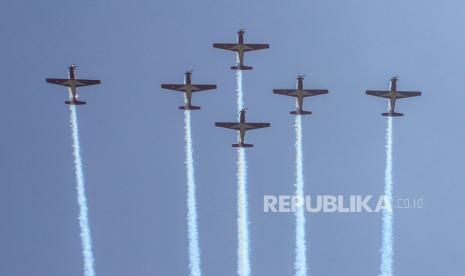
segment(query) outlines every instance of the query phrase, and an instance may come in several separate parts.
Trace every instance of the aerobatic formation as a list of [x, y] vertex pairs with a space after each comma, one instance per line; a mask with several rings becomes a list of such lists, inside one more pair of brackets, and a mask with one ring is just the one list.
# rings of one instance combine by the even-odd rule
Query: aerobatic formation
[[[271, 123], [254, 123], [246, 121], [247, 108], [243, 108], [242, 70], [252, 70], [253, 67], [244, 65], [244, 53], [269, 48], [270, 44], [248, 44], [244, 42], [245, 29], [240, 29], [237, 34], [237, 43], [213, 43], [214, 48], [236, 52], [237, 57], [236, 64], [230, 68], [236, 70], [237, 90], [237, 108], [239, 113], [238, 122], [215, 122], [215, 126], [236, 130], [238, 134], [238, 142], [231, 147], [238, 148], [238, 208], [239, 224], [238, 237], [239, 241], [238, 258], [238, 275], [243, 276], [250, 275], [247, 209], [247, 170], [245, 148], [250, 148], [254, 146], [245, 142], [246, 131], [261, 128], [269, 128]], [[192, 104], [192, 93], [217, 89], [215, 84], [193, 84], [192, 79], [192, 69], [185, 72], [184, 83], [176, 84], [161, 84], [161, 88], [184, 93], [184, 104], [178, 108], [184, 110], [187, 188], [187, 201], [188, 213], [187, 217], [189, 244], [189, 261], [190, 275], [201, 276], [201, 269], [195, 190], [193, 145], [191, 131], [191, 117], [190, 112], [201, 108]], [[45, 82], [69, 87], [69, 99], [64, 102], [70, 106], [73, 143], [80, 212], [79, 218], [81, 229], [82, 252], [84, 259], [84, 270], [86, 276], [95, 276], [90, 230], [87, 214], [88, 210], [85, 195], [83, 166], [80, 151], [76, 106], [87, 104], [80, 100], [77, 91], [78, 87], [101, 84], [100, 80], [78, 79], [76, 75], [76, 65], [72, 64], [69, 68], [69, 77], [65, 79], [47, 78]], [[289, 113], [296, 116], [295, 122], [296, 138], [296, 195], [302, 196], [304, 190], [302, 136], [302, 115], [309, 115], [313, 113], [303, 109], [305, 97], [329, 94], [328, 89], [304, 89], [304, 75], [299, 75], [297, 79], [296, 89], [273, 89], [273, 94], [295, 97], [295, 109]], [[398, 76], [391, 78], [389, 90], [367, 90], [365, 94], [387, 99], [389, 104], [388, 111], [382, 116], [388, 116], [385, 188], [385, 193], [390, 201], [392, 198], [392, 138], [393, 118], [404, 115], [395, 111], [396, 100], [421, 95], [421, 91], [397, 91]], [[381, 275], [392, 275], [392, 263], [393, 245], [392, 226], [393, 222], [392, 211], [384, 213], [383, 222], [383, 239], [381, 265]], [[303, 211], [296, 212], [296, 257], [295, 264], [296, 276], [303, 276], [307, 274], [306, 260], [305, 219]]]

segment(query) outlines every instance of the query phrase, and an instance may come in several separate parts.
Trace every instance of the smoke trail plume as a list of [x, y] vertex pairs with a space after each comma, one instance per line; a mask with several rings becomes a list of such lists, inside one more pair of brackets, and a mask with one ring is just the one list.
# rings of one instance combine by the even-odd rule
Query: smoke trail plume
[[[238, 266], [237, 271], [239, 276], [250, 276], [251, 269], [250, 267], [249, 252], [248, 211], [247, 179], [247, 157], [244, 148], [238, 148], [237, 151], [238, 155], [237, 164], [238, 169], [237, 174], [238, 189], [237, 193], [238, 215], [237, 224], [238, 222]], [[242, 84], [242, 71], [238, 70], [236, 72], [237, 91], [237, 107], [238, 113], [244, 106]]]
[[[294, 265], [295, 269], [295, 276], [307, 276], [306, 251], [305, 226], [305, 215], [304, 208], [303, 204], [298, 203], [295, 213], [296, 220], [295, 237], [295, 243], [296, 241], [295, 250], [295, 261]], [[295, 143], [296, 155], [296, 161], [295, 159], [296, 168], [295, 177], [296, 175], [295, 192], [296, 198], [303, 201], [304, 195], [303, 159], [302, 130], [301, 116], [295, 116], [295, 125], [296, 139]]]
[[200, 259], [200, 254], [198, 228], [197, 217], [196, 202], [196, 198], [195, 194], [196, 188], [194, 173], [194, 165], [192, 141], [191, 130], [191, 121], [189, 109], [184, 111], [185, 121], [184, 119], [185, 127], [185, 162], [187, 178], [187, 207], [188, 211], [187, 218], [188, 231], [189, 253], [189, 260], [190, 276], [201, 276]]
[[[236, 73], [236, 81], [237, 89], [236, 87], [237, 97], [237, 108], [238, 114], [244, 107], [243, 93], [242, 84], [242, 72], [241, 70], [237, 70]], [[238, 120], [240, 117], [241, 116], [238, 116]]]
[[393, 183], [392, 174], [392, 146], [393, 128], [393, 124], [392, 117], [387, 117], [386, 140], [386, 156], [385, 179], [385, 183], [384, 192], [389, 208], [383, 209], [383, 234], [382, 238], [381, 259], [380, 276], [393, 276], [393, 221], [392, 198]]
[[238, 148], [238, 159], [237, 163], [238, 169], [237, 175], [238, 181], [238, 193], [237, 197], [238, 203], [238, 276], [249, 276], [251, 269], [250, 270], [249, 252], [248, 211], [248, 206], [247, 199], [248, 201], [247, 188], [247, 169], [246, 154], [244, 148]]
[[70, 104], [70, 111], [71, 115], [70, 122], [72, 134], [75, 171], [77, 186], [78, 203], [80, 209], [79, 218], [82, 253], [84, 260], [84, 272], [85, 276], [95, 276], [94, 261], [90, 228], [88, 217], [88, 212], [87, 201], [85, 193], [85, 183], [80, 148], [79, 131], [76, 106]]

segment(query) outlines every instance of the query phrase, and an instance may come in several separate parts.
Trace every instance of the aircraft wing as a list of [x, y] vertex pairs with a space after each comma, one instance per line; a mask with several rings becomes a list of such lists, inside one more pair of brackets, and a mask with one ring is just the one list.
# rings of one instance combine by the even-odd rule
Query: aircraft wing
[[379, 91], [371, 90], [367, 90], [366, 93], [368, 95], [380, 97], [386, 98], [390, 98], [391, 91]]
[[172, 90], [184, 92], [184, 89], [182, 89], [186, 86], [183, 84], [161, 84], [161, 88]]
[[311, 96], [315, 96], [319, 95], [328, 94], [328, 90], [318, 89], [304, 89], [304, 93], [303, 93], [304, 95], [302, 96], [306, 97]]
[[192, 87], [192, 92], [196, 92], [215, 89], [218, 87], [215, 85], [197, 85], [193, 84]]
[[297, 90], [295, 89], [273, 89], [273, 93], [281, 95], [297, 97]]
[[397, 91], [396, 96], [396, 98], [405, 98], [419, 96], [421, 95], [421, 92], [417, 91]]
[[99, 80], [89, 80], [83, 79], [80, 79], [76, 80], [77, 84], [76, 82], [76, 87], [88, 86], [93, 85], [97, 85], [101, 83], [101, 81]]
[[239, 128], [237, 127], [239, 123], [235, 122], [215, 122], [215, 126], [220, 127], [231, 129], [239, 130]]
[[[273, 93], [283, 95], [297, 97], [298, 95], [297, 90], [295, 89], [275, 89], [274, 88]], [[328, 90], [316, 89], [305, 89], [303, 95], [304, 97], [320, 95], [324, 94], [328, 94]]]
[[253, 51], [258, 50], [265, 49], [269, 48], [269, 44], [244, 44], [245, 47], [246, 45], [246, 50], [245, 48], [244, 52], [250, 51]]
[[46, 81], [48, 83], [50, 83], [64, 86], [69, 87], [68, 81], [70, 80], [68, 79], [59, 79], [47, 78]]
[[223, 50], [237, 51], [236, 46], [239, 44], [233, 43], [214, 43], [213, 46], [214, 48], [225, 49]]
[[247, 127], [247, 130], [257, 129], [261, 128], [265, 128], [270, 127], [270, 123], [246, 123]]

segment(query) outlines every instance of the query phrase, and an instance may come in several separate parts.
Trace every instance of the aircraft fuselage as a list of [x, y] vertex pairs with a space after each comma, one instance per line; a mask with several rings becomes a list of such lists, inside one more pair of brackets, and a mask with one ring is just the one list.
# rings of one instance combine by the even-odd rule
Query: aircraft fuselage
[[391, 91], [389, 100], [390, 104], [390, 109], [389, 113], [392, 114], [396, 113], [395, 112], [395, 107], [397, 96], [397, 78], [395, 77], [391, 79], [390, 89]]
[[231, 48], [234, 49], [237, 51], [239, 62], [240, 67], [244, 66], [243, 62], [244, 58], [244, 54], [245, 50], [253, 50], [253, 48], [249, 47], [248, 46], [244, 44], [244, 31], [242, 30], [241, 29], [238, 33], [237, 43], [238, 44]]
[[76, 87], [78, 83], [76, 80], [76, 67], [75, 65], [71, 65], [69, 68], [69, 80], [66, 84], [70, 85], [69, 86], [70, 99], [73, 101], [77, 101], [77, 92]]
[[304, 77], [300, 76], [296, 79], [298, 80], [297, 85], [297, 102], [299, 111], [303, 111], [304, 92], [303, 83], [303, 78]]
[[192, 88], [191, 71], [187, 71], [185, 75], [185, 85], [182, 89], [184, 92], [185, 90], [185, 103], [187, 106], [191, 106], [192, 92]]
[[245, 142], [245, 135], [246, 131], [250, 129], [254, 129], [254, 127], [247, 124], [245, 119], [245, 115], [246, 111], [244, 109], [240, 111], [240, 118], [239, 122], [236, 126], [238, 129], [240, 136], [240, 143], [244, 144]]

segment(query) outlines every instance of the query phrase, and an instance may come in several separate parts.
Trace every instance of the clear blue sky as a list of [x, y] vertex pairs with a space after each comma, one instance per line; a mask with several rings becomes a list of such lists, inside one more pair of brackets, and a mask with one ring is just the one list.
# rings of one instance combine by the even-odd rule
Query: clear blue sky
[[[460, 275], [465, 253], [464, 178], [465, 58], [465, 3], [461, 1], [381, 1], [377, 0], [317, 1], [147, 1], [44, 1], [4, 0], [0, 9], [1, 138], [0, 149], [0, 275], [11, 276], [83, 275], [68, 109], [63, 103], [67, 96], [65, 89], [45, 83], [45, 77], [65, 77], [67, 65], [77, 63], [79, 78], [101, 78], [103, 85], [80, 89], [80, 95], [89, 105], [79, 108], [82, 145], [97, 275], [188, 275], [184, 162], [183, 115], [176, 107], [182, 103], [181, 95], [158, 88], [161, 82], [182, 82], [184, 70], [194, 68], [194, 82], [218, 84], [217, 91], [195, 95], [193, 103], [204, 108], [192, 114], [202, 266], [205, 275], [236, 276], [236, 195], [234, 133], [213, 127], [214, 121], [235, 119], [235, 75], [229, 68], [234, 62], [234, 54], [210, 47], [213, 42], [234, 42], [238, 28], [247, 27], [246, 42], [272, 44], [270, 49], [246, 55], [246, 64], [256, 68], [244, 74], [245, 101], [251, 120], [271, 122], [272, 128], [249, 133], [248, 140], [257, 146], [249, 151], [249, 205], [253, 275], [292, 275], [294, 258], [294, 215], [263, 214], [263, 194], [292, 194], [294, 179], [293, 117], [288, 114], [293, 107], [292, 99], [271, 94], [272, 89], [294, 87], [297, 74], [307, 73], [305, 85], [310, 88], [328, 88], [331, 94], [306, 100], [305, 107], [315, 113], [304, 120], [305, 177], [307, 194], [381, 194], [383, 190], [385, 117], [380, 116], [386, 105], [384, 101], [364, 95], [364, 89], [387, 89], [390, 76], [400, 75], [399, 89], [423, 90], [423, 97], [401, 101], [397, 109], [407, 115], [394, 121], [394, 197], [423, 197], [425, 209], [396, 212], [394, 226], [396, 275]], [[308, 264], [311, 275], [328, 276], [340, 275], [371, 276], [378, 273], [381, 238], [381, 214], [319, 214], [307, 217]]]

